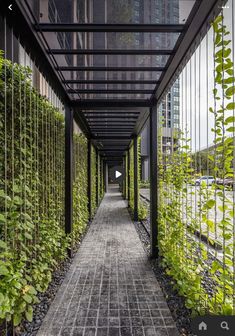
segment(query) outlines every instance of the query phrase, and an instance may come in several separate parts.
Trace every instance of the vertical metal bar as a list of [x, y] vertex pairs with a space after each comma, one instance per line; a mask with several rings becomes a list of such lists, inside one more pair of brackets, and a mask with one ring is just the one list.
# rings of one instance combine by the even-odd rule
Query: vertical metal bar
[[158, 197], [157, 192], [158, 184], [157, 173], [158, 175], [157, 168], [157, 107], [153, 106], [150, 110], [150, 234], [151, 256], [153, 258], [157, 258], [159, 253], [158, 246], [158, 226], [157, 222], [158, 218], [158, 211], [157, 213], [158, 205]]
[[128, 201], [128, 205], [129, 207], [130, 197], [130, 150], [128, 150], [127, 155], [128, 155], [127, 160], [128, 160], [127, 163], [127, 171], [128, 169], [127, 173], [127, 177], [128, 189], [128, 193], [127, 197]]
[[103, 162], [103, 184], [104, 192], [107, 192], [106, 183], [106, 163], [104, 159]]
[[[65, 233], [69, 235], [72, 231], [73, 211], [73, 180], [72, 175], [73, 177], [73, 170], [72, 172], [73, 166], [73, 111], [70, 107], [66, 106], [65, 109]], [[69, 254], [71, 254], [71, 250], [70, 249]]]
[[108, 189], [108, 165], [106, 162], [105, 167], [105, 190], [107, 193]]
[[133, 143], [134, 149], [134, 221], [138, 221], [138, 185], [138, 137], [136, 136], [135, 135]]
[[96, 151], [96, 187], [97, 185], [96, 190], [96, 204], [98, 208], [99, 202], [99, 187], [100, 189], [99, 182], [99, 153], [97, 148]]
[[87, 169], [88, 173], [87, 175], [88, 179], [87, 188], [88, 206], [89, 220], [91, 220], [92, 216], [92, 209], [91, 192], [92, 175], [91, 172], [91, 154], [92, 150], [91, 145], [92, 147], [91, 139], [88, 139], [87, 146], [88, 144], [87, 161], [88, 159], [87, 165]]
[[123, 197], [126, 198], [126, 156], [124, 156], [123, 159], [123, 180], [122, 187], [123, 193]]

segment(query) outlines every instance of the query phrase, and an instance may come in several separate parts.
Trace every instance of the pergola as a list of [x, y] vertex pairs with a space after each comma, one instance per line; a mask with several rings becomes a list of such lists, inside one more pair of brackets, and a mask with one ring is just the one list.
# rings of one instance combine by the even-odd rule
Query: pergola
[[[32, 1], [25, 1], [17, 0], [12, 2], [12, 11], [8, 9], [9, 3], [2, 0], [0, 5], [6, 16], [8, 22], [14, 29], [25, 49], [29, 51], [33, 60], [65, 105], [65, 141], [66, 227], [67, 233], [71, 232], [72, 214], [72, 157], [73, 135], [73, 121], [74, 119], [89, 140], [88, 158], [88, 172], [91, 177], [90, 161], [91, 145], [92, 143], [106, 163], [122, 163], [132, 142], [134, 146], [135, 211], [133, 216], [138, 219], [137, 184], [137, 137], [150, 117], [150, 160], [151, 210], [151, 229], [152, 255], [156, 256], [158, 252], [155, 244], [157, 232], [157, 194], [156, 190], [157, 180], [157, 106], [191, 53], [208, 30], [213, 16], [219, 13], [224, 2], [220, 0], [201, 0], [191, 1], [192, 7], [184, 23], [118, 23], [98, 22], [82, 23], [66, 22], [62, 23], [43, 22], [35, 13], [32, 7]], [[70, 34], [75, 32], [92, 36], [92, 40], [83, 48], [59, 48], [54, 46], [50, 37], [54, 34]], [[155, 43], [151, 42], [147, 48], [145, 43], [136, 46], [133, 39], [137, 36], [142, 42], [147, 37], [152, 36]], [[169, 43], [169, 48], [163, 48], [157, 43], [158, 37], [168, 38], [173, 43]], [[83, 65], [73, 62], [74, 58], [83, 58]], [[127, 36], [132, 41], [126, 41], [122, 42], [122, 36]], [[143, 57], [143, 66], [137, 62], [138, 57]], [[66, 65], [61, 61], [65, 59], [70, 60]], [[90, 199], [91, 188], [88, 188], [88, 195]], [[123, 60], [127, 61], [124, 66]], [[160, 60], [159, 65], [156, 59]]]

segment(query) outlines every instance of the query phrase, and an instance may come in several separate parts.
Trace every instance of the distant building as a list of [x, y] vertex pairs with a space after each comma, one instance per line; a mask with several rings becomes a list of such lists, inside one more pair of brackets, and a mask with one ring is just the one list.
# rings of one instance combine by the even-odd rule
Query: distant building
[[[177, 141], [177, 131], [179, 128], [179, 114], [180, 86], [177, 80], [159, 107], [159, 121], [162, 125], [161, 143], [163, 154], [168, 153], [173, 151], [174, 146]], [[145, 15], [151, 17], [151, 23], [158, 23], [175, 24], [179, 23], [179, 0], [153, 0], [144, 2], [145, 4]], [[141, 135], [141, 175], [142, 180], [149, 180], [149, 174], [150, 170], [149, 161], [149, 123], [147, 123]], [[177, 35], [167, 34], [157, 34], [154, 41], [151, 42], [159, 46], [159, 49], [169, 49], [173, 48], [177, 39]], [[156, 56], [156, 66], [164, 66], [166, 62], [166, 56]], [[150, 34], [152, 39], [154, 38], [154, 34]]]

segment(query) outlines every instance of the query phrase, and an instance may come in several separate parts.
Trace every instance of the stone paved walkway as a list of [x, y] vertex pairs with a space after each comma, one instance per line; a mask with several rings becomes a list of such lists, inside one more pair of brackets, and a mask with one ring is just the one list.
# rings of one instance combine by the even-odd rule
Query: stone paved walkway
[[46, 316], [37, 336], [66, 336], [70, 335], [78, 336], [176, 336], [178, 333], [158, 283], [149, 264], [147, 257], [126, 207], [126, 203], [122, 198], [116, 187], [112, 187], [105, 196], [74, 260], [68, 273], [55, 298]]

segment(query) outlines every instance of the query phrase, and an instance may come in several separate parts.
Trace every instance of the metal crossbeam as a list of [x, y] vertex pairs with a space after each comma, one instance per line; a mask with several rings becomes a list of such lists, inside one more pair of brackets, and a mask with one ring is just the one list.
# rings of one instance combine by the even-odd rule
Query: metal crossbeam
[[153, 90], [135, 89], [125, 89], [127, 90], [121, 89], [69, 89], [68, 88], [67, 93], [72, 94], [152, 94]]
[[125, 116], [115, 115], [115, 114], [113, 115], [102, 115], [92, 116], [86, 115], [86, 119], [89, 121], [95, 121], [99, 120], [106, 119], [113, 121], [122, 121], [120, 120], [127, 121], [136, 121], [137, 118], [138, 120], [138, 115], [132, 116], [129, 115]]
[[182, 32], [185, 27], [183, 24], [95, 24], [85, 23], [81, 24], [75, 23], [43, 23], [35, 25], [35, 30], [41, 32], [100, 32], [140, 32], [144, 33], [155, 32], [164, 32], [173, 33]]
[[149, 107], [153, 104], [152, 103], [149, 99], [134, 99], [136, 100], [130, 99], [84, 99], [80, 100], [71, 100], [71, 105], [83, 110], [89, 109], [94, 109], [98, 110], [99, 108], [103, 109], [106, 108], [113, 107], [122, 108], [120, 107], [129, 108], [145, 107]]
[[146, 85], [144, 84], [156, 85], [160, 84], [160, 82], [156, 80], [130, 80], [126, 79], [128, 80], [64, 80], [63, 83], [66, 84], [108, 84], [106, 85], [113, 84], [133, 84], [133, 85], [137, 84]]
[[175, 52], [173, 50], [163, 49], [156, 49], [151, 50], [143, 49], [140, 50], [136, 49], [126, 49], [128, 50], [120, 49], [51, 49], [46, 51], [48, 54], [61, 55], [155, 55], [171, 55]]
[[162, 72], [166, 70], [166, 68], [164, 67], [136, 67], [112, 67], [98, 66], [100, 67], [94, 66], [60, 66], [55, 68], [58, 71], [99, 71], [106, 72], [110, 71], [117, 72], [121, 71], [125, 72], [126, 71], [135, 72], [135, 71], [139, 72], [143, 71], [154, 72]]

